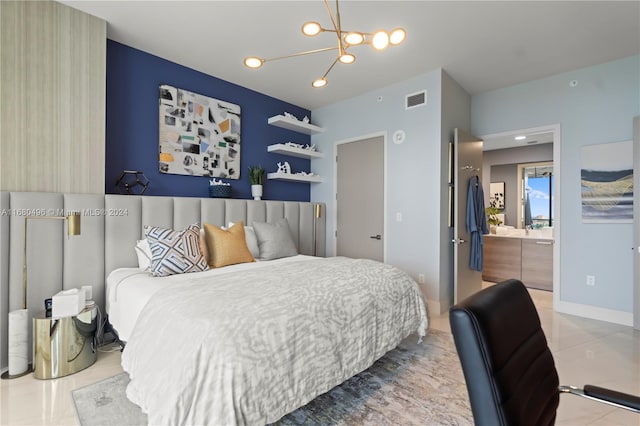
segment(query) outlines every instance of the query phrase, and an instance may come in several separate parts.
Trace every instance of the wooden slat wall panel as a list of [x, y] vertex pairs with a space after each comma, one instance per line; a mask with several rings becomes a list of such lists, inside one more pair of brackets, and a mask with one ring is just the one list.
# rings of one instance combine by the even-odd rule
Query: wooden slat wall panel
[[106, 22], [100, 19], [53, 1], [1, 1], [0, 6], [0, 43], [1, 47], [0, 77], [0, 189], [10, 191], [36, 191], [104, 194], [105, 184], [106, 31]]

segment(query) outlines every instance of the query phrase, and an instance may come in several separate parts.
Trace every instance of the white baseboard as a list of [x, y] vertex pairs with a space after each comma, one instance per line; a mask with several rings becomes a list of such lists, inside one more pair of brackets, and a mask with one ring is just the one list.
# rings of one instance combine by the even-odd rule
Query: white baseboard
[[633, 326], [633, 313], [629, 312], [614, 310], [587, 305], [563, 301], [554, 302], [554, 309], [556, 312], [578, 316], [628, 326]]

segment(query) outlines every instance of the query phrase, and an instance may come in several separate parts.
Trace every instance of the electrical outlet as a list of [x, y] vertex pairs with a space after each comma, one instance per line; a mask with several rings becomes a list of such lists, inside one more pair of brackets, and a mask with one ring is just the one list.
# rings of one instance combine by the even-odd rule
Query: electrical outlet
[[589, 286], [595, 286], [595, 276], [591, 275], [587, 275], [586, 278], [586, 285]]
[[402, 222], [403, 218], [403, 217], [401, 212], [397, 212], [396, 215], [396, 221], [398, 222]]
[[424, 284], [425, 282], [425, 275], [423, 274], [419, 274], [418, 277], [418, 281], [420, 284]]

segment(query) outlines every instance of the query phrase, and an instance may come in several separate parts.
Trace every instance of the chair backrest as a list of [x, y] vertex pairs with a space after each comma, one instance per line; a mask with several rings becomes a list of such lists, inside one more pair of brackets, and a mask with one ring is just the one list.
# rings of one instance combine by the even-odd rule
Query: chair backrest
[[553, 358], [548, 346], [536, 309], [527, 290], [519, 280], [508, 280], [485, 289], [471, 296], [450, 309], [450, 324], [466, 382], [475, 423], [477, 425], [550, 425], [554, 423], [559, 400], [558, 385], [559, 381]]

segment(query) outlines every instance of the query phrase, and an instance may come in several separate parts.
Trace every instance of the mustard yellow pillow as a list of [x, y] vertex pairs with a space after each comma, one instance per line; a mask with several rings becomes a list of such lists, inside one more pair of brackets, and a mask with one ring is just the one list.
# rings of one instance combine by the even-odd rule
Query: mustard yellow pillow
[[242, 221], [235, 223], [230, 229], [224, 230], [212, 224], [204, 223], [205, 237], [206, 244], [209, 257], [208, 262], [209, 266], [214, 268], [241, 263], [253, 262], [254, 260], [247, 246], [245, 238], [244, 225]]

